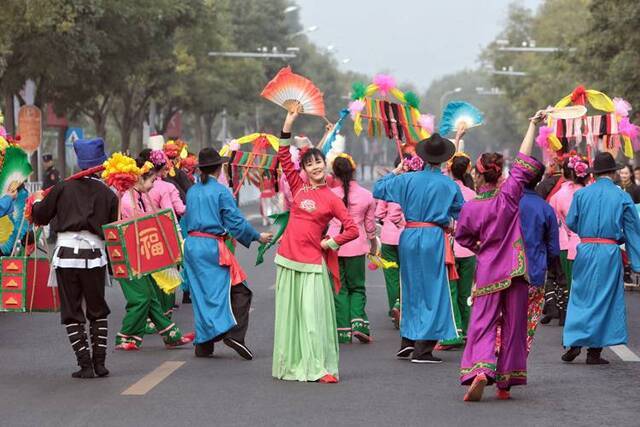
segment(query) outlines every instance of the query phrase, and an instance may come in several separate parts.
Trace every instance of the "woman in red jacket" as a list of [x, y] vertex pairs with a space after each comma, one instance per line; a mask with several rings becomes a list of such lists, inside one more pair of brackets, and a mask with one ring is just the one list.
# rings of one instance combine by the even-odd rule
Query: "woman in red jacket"
[[[326, 164], [324, 156], [320, 150], [311, 148], [301, 153], [301, 165], [308, 178], [308, 183], [304, 182], [294, 167], [289, 149], [292, 126], [299, 112], [289, 112], [283, 126], [278, 157], [293, 195], [289, 222], [282, 238], [275, 260], [277, 267], [276, 290], [276, 308], [272, 375], [277, 379], [331, 383], [338, 383], [338, 347], [334, 301], [329, 274], [329, 268], [334, 278], [334, 284], [339, 286], [339, 277], [336, 251], [342, 245], [357, 238], [359, 233], [342, 200], [331, 191], [326, 184]], [[343, 224], [343, 232], [332, 238], [325, 237], [330, 220], [335, 217]]]

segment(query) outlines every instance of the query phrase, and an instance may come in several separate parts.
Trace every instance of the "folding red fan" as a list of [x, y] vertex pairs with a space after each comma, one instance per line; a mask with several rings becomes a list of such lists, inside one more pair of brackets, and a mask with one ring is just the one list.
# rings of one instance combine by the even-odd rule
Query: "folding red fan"
[[288, 65], [279, 71], [275, 77], [266, 85], [261, 94], [261, 96], [284, 108], [289, 111], [295, 109], [299, 102], [302, 113], [324, 117], [325, 113], [323, 94], [310, 80], [304, 77], [293, 73]]

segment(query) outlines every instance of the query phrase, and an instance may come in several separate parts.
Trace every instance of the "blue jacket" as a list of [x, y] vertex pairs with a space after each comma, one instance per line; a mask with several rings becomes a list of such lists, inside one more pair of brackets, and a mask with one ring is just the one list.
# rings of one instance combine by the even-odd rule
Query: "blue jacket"
[[554, 257], [559, 256], [560, 251], [559, 244], [559, 231], [557, 218], [551, 206], [533, 190], [526, 189], [519, 205], [520, 209], [521, 229], [525, 244], [525, 252], [527, 263], [527, 270], [530, 282], [533, 286], [541, 286], [545, 284], [548, 261]]

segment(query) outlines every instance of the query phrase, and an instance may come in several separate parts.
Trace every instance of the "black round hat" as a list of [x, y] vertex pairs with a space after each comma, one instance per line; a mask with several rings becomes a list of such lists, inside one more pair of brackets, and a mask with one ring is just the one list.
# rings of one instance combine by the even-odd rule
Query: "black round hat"
[[435, 133], [428, 138], [419, 142], [416, 148], [416, 151], [419, 157], [426, 163], [439, 164], [448, 161], [455, 153], [455, 144], [446, 138], [444, 138], [437, 133]]

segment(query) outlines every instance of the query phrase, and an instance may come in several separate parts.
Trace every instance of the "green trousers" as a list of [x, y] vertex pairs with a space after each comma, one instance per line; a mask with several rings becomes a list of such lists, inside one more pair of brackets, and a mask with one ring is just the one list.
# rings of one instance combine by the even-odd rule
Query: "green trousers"
[[126, 311], [123, 321], [122, 327], [116, 338], [116, 345], [129, 340], [139, 346], [142, 342], [142, 336], [144, 335], [147, 318], [150, 318], [152, 322], [156, 325], [158, 331], [164, 338], [165, 342], [173, 342], [181, 339], [181, 334], [179, 330], [175, 325], [164, 313], [156, 293], [157, 286], [151, 277], [148, 275], [140, 278], [131, 280], [121, 279], [118, 280], [121, 286], [126, 302]]
[[459, 345], [465, 343], [463, 338], [466, 334], [470, 316], [470, 308], [468, 304], [468, 299], [470, 295], [474, 278], [476, 262], [476, 256], [470, 257], [456, 258], [456, 268], [459, 276], [459, 280], [453, 280], [449, 281], [453, 313], [456, 326], [459, 337], [451, 340], [441, 341], [440, 345]]
[[336, 314], [336, 319], [339, 343], [351, 343], [352, 332], [361, 333], [370, 336], [369, 323], [365, 310], [366, 302], [365, 277], [365, 255], [352, 257], [339, 257], [341, 288], [339, 294], [334, 295]]
[[[389, 315], [391, 315], [391, 311], [395, 307], [399, 308], [400, 290], [400, 272], [399, 268], [383, 269], [388, 299]], [[381, 244], [381, 255], [383, 259], [392, 262], [396, 262], [399, 266], [398, 246], [396, 245]]]
[[163, 314], [170, 319], [172, 318], [174, 303], [175, 305], [175, 293], [173, 292], [169, 294], [165, 293], [152, 279], [153, 283], [153, 287], [156, 295], [161, 307]]
[[573, 260], [568, 259], [568, 250], [560, 250], [560, 263], [566, 278], [567, 288], [570, 292], [572, 280], [572, 268]]

